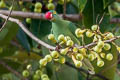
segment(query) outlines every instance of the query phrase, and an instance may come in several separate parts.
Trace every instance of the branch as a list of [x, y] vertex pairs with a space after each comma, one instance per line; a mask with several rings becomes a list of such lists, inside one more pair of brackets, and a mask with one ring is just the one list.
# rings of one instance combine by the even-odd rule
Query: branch
[[[46, 15], [44, 13], [40, 13], [28, 12], [16, 11], [12, 11], [11, 17], [12, 16], [17, 17], [30, 18], [37, 19], [46, 20], [44, 15]], [[82, 16], [81, 16], [77, 14], [72, 15], [74, 14], [67, 14], [64, 19], [66, 19], [72, 21], [78, 21], [82, 19]], [[0, 10], [0, 14], [9, 15], [9, 11], [7, 10]], [[58, 15], [63, 18], [63, 14]]]
[[9, 13], [8, 17], [5, 21], [0, 29], [0, 33], [2, 31], [6, 24], [12, 12], [13, 8], [14, 0], [12, 0], [12, 8]]
[[[65, 63], [65, 64], [79, 71], [80, 72], [84, 72], [85, 74], [89, 74], [90, 75], [88, 71], [82, 68], [76, 68], [75, 66], [68, 62]], [[92, 78], [95, 76], [101, 78], [103, 80], [109, 80], [109, 79], [99, 74], [94, 74], [92, 75], [91, 73]]]
[[[8, 20], [17, 24], [18, 24], [21, 29], [30, 37], [39, 44], [49, 49], [55, 50], [54, 49], [56, 48], [42, 41], [32, 34], [22, 23], [22, 21], [21, 23], [18, 19], [12, 18], [10, 17]], [[8, 19], [6, 18], [8, 17], [2, 14], [0, 14], [0, 17], [4, 19]]]
[[[76, 44], [77, 48], [81, 49], [82, 48], [88, 48], [97, 44], [97, 42], [92, 42], [94, 43], [91, 43], [87, 45], [83, 46], [79, 46], [77, 45]], [[120, 38], [120, 36], [115, 36], [117, 37], [111, 38], [110, 40], [106, 40], [103, 42], [108, 43]]]
[[[28, 12], [16, 11], [12, 11], [12, 12], [11, 16], [16, 17], [30, 18], [37, 19], [46, 20], [44, 16], [45, 14], [44, 13], [40, 13]], [[59, 16], [67, 20], [74, 21], [78, 21], [82, 20], [82, 15], [76, 14], [66, 14], [64, 18], [63, 14], [59, 14]], [[111, 20], [110, 18], [110, 23], [120, 23], [120, 18], [112, 18]], [[9, 15], [9, 11], [7, 10], [0, 10], [0, 14]]]
[[[14, 1], [19, 1], [28, 2], [32, 2], [34, 0], [16, 0]], [[43, 0], [36, 0], [36, 2], [43, 2]], [[12, 1], [10, 0], [4, 0], [7, 1]], [[57, 0], [52, 0], [55, 1]]]
[[110, 20], [110, 23], [120, 23], [120, 18], [114, 18]]
[[63, 12], [63, 17], [67, 16], [66, 15], [66, 0], [64, 0]]
[[5, 61], [0, 60], [0, 64], [8, 70], [13, 73], [17, 76], [23, 80], [29, 80], [27, 78], [23, 78], [21, 74], [15, 70], [13, 69], [4, 62]]

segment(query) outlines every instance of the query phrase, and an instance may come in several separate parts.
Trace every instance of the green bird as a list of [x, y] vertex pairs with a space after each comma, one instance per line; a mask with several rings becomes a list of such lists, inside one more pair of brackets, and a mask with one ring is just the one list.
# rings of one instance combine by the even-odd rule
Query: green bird
[[[50, 11], [45, 14], [45, 18], [51, 21], [52, 23], [52, 31], [54, 35], [56, 40], [58, 41], [58, 36], [62, 34], [66, 36], [72, 37], [71, 38], [74, 42], [76, 44], [80, 45], [80, 42], [75, 35], [75, 31], [77, 27], [71, 22], [66, 20], [64, 20], [55, 12], [57, 11], [52, 10]], [[94, 72], [95, 74], [94, 69], [92, 65], [88, 59], [84, 58], [83, 63], [83, 68], [88, 70], [91, 74], [94, 74]]]

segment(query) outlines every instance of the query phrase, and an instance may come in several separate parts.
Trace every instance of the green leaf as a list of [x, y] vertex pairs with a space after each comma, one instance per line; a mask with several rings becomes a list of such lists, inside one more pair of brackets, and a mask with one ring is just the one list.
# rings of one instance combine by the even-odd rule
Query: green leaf
[[108, 11], [109, 9], [109, 13], [111, 17], [118, 15], [118, 13], [116, 11], [111, 8], [111, 6], [109, 6]]
[[51, 29], [52, 25], [50, 21], [47, 21], [43, 20], [42, 22], [41, 20], [39, 33], [39, 38], [45, 37], [47, 35], [51, 33]]
[[18, 61], [22, 62], [26, 60], [37, 60], [41, 59], [41, 56], [35, 53], [31, 52], [29, 54], [31, 55], [28, 55], [28, 52], [24, 51], [17, 51], [17, 53], [15, 55], [6, 57], [5, 58], [13, 60], [17, 59]]
[[23, 47], [24, 48], [29, 52], [30, 51], [30, 47], [27, 36], [26, 35], [22, 30], [22, 29], [19, 28], [19, 30], [16, 37], [17, 37], [18, 41]]
[[99, 13], [100, 15], [103, 11], [103, 1], [101, 0], [87, 0], [86, 6], [85, 7], [83, 11], [83, 24], [84, 24], [86, 28], [90, 28], [93, 24], [97, 24], [96, 23], [95, 20], [96, 22], [96, 17], [97, 17]]
[[68, 6], [65, 8], [67, 8], [66, 11], [67, 14], [74, 14], [78, 13], [78, 11], [74, 6], [74, 5], [70, 3], [66, 5]]
[[83, 25], [84, 23], [85, 27], [90, 28], [93, 24], [97, 24], [96, 21], [96, 19], [98, 15], [103, 15], [104, 12], [108, 12], [108, 7], [111, 3], [112, 5], [112, 2], [116, 1], [114, 0], [87, 0], [86, 6], [85, 7], [83, 11]]
[[[11, 60], [4, 59], [1, 61], [3, 61], [9, 66], [15, 70], [17, 70], [20, 65], [20, 64]], [[3, 74], [11, 72], [7, 69], [6, 70], [6, 66], [5, 68], [4, 66], [0, 64], [0, 75]]]
[[60, 13], [58, 14], [63, 13], [63, 5], [59, 5], [59, 3], [56, 7], [57, 14], [58, 13]]
[[[115, 36], [119, 36], [120, 34], [120, 28], [117, 28], [116, 33], [115, 31]], [[120, 39], [118, 39], [114, 42], [119, 46], [120, 46]]]
[[30, 28], [33, 34], [37, 36], [40, 35], [38, 34], [40, 29], [40, 25], [41, 21], [38, 19], [32, 19], [32, 22]]
[[11, 73], [6, 74], [2, 75], [2, 80], [21, 80], [13, 74]]
[[108, 7], [109, 5], [115, 1], [117, 0], [103, 0], [104, 5], [104, 9]]
[[111, 19], [109, 15], [104, 15], [104, 17], [100, 25], [100, 29], [102, 33], [103, 32], [112, 31], [116, 26], [116, 24], [110, 24], [110, 19]]
[[79, 5], [80, 12], [82, 12], [84, 9], [87, 2], [87, 0], [77, 0]]
[[[107, 54], [108, 53], [112, 53], [113, 55], [113, 60], [111, 61], [107, 61], [109, 60], [103, 59], [103, 60], [105, 64], [102, 68], [101, 66], [101, 68], [96, 65], [97, 63], [97, 61], [94, 61], [92, 64], [94, 65], [96, 73], [100, 74], [109, 79], [110, 80], [114, 80], [115, 72], [116, 72], [117, 62], [118, 54], [117, 56], [117, 51], [115, 46], [111, 44], [111, 50], [109, 51], [102, 51]], [[93, 78], [92, 80], [102, 80], [100, 79], [96, 78], [98, 79], [94, 78], [96, 79]]]
[[109, 7], [109, 12], [111, 17], [113, 17], [119, 15], [120, 3], [116, 2], [115, 2], [110, 6]]
[[[30, 26], [30, 29], [33, 34], [38, 37], [39, 35], [39, 33], [41, 21], [37, 19], [32, 19], [32, 22]], [[37, 44], [34, 40], [33, 42], [33, 46], [36, 46]]]
[[8, 56], [14, 55], [15, 51], [17, 50], [15, 46], [9, 45], [4, 45], [4, 47], [0, 47], [4, 50], [0, 53], [0, 58], [2, 58]]
[[1, 37], [0, 42], [0, 46], [6, 45], [10, 43], [11, 40], [15, 37], [19, 27], [18, 26], [16, 23], [13, 23], [8, 21], [6, 25], [5, 24], [5, 28], [3, 28], [3, 29], [0, 33], [0, 39]]
[[[58, 70], [56, 72], [57, 79], [55, 80], [79, 80], [78, 77], [78, 72], [74, 69], [64, 64], [64, 65], [59, 66]], [[58, 68], [58, 65], [57, 66]], [[66, 77], [63, 77], [64, 76]]]

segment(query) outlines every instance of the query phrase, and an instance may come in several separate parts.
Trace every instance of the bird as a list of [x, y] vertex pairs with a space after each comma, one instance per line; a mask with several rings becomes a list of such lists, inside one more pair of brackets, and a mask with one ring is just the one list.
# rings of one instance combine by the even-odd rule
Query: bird
[[[46, 11], [45, 17], [46, 19], [52, 22], [52, 28], [51, 28], [56, 40], [58, 41], [58, 37], [61, 33], [62, 34], [66, 36], [69, 36], [70, 37], [72, 41], [74, 41], [75, 44], [80, 45], [80, 42], [78, 38], [77, 40], [77, 37], [75, 35], [75, 31], [77, 28], [75, 24], [70, 21], [62, 19], [57, 13], [55, 10], [51, 10], [47, 12]], [[91, 63], [88, 59], [84, 58], [82, 62], [83, 62], [84, 65], [83, 66], [84, 69], [85, 67], [86, 71], [87, 69], [90, 74], [94, 74], [95, 73], [94, 68]]]

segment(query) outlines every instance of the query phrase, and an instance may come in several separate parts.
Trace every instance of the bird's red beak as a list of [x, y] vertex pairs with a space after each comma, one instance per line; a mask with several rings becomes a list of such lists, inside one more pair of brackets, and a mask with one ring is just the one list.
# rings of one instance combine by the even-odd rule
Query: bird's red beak
[[53, 12], [48, 12], [45, 14], [45, 18], [48, 20], [51, 20], [53, 16], [52, 13]]

